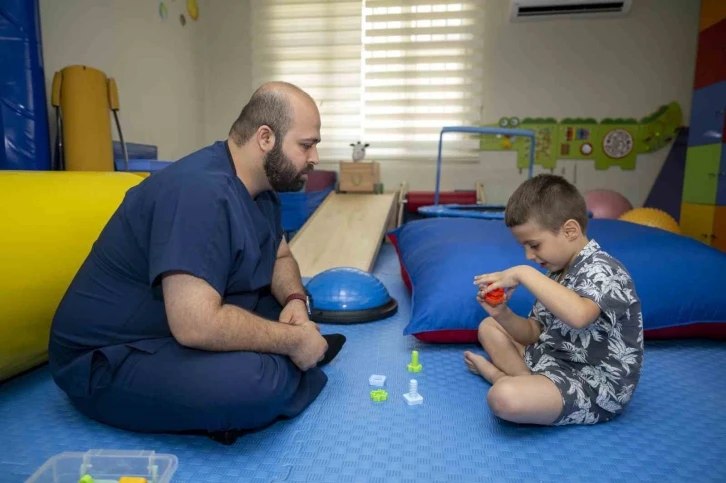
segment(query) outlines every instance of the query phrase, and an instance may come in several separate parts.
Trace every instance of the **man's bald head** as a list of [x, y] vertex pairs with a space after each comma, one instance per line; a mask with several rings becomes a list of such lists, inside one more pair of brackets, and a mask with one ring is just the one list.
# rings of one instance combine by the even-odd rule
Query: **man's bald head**
[[238, 146], [245, 144], [257, 131], [260, 127], [266, 125], [275, 133], [276, 143], [281, 143], [292, 123], [295, 107], [303, 103], [311, 103], [314, 108], [316, 103], [308, 94], [298, 87], [292, 84], [284, 82], [269, 82], [259, 87], [254, 93], [231, 128], [229, 135]]

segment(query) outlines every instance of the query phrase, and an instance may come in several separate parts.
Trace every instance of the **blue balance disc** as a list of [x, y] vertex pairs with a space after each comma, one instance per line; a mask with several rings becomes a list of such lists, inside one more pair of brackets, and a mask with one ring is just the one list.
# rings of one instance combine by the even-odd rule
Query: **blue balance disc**
[[306, 285], [306, 289], [310, 298], [311, 312], [311, 320], [321, 323], [342, 324], [350, 324], [375, 321], [388, 317], [396, 313], [397, 309], [397, 302], [389, 294], [385, 286], [374, 276], [364, 271], [350, 267], [340, 267], [327, 270], [313, 277]]

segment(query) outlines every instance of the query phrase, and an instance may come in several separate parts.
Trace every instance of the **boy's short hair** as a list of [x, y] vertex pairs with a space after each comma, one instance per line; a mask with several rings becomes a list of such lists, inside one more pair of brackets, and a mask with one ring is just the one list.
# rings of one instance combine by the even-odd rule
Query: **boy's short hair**
[[584, 198], [574, 185], [561, 176], [550, 174], [539, 174], [521, 184], [509, 198], [505, 211], [505, 223], [508, 228], [524, 224], [530, 221], [535, 222], [543, 228], [557, 233], [568, 219], [575, 219], [580, 225], [584, 234], [587, 230], [588, 218], [586, 204]]

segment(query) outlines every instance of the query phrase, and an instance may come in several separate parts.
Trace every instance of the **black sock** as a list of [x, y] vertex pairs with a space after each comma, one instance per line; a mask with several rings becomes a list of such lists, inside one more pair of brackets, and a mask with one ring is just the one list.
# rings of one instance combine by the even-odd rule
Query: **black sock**
[[343, 346], [346, 341], [346, 337], [341, 334], [327, 334], [322, 336], [325, 338], [328, 344], [328, 348], [322, 361], [320, 361], [318, 365], [321, 366], [327, 364], [333, 360], [341, 350]]

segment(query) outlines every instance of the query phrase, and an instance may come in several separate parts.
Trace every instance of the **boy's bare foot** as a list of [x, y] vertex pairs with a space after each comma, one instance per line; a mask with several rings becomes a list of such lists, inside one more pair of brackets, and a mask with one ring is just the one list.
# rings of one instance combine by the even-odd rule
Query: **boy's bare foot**
[[505, 373], [500, 370], [485, 358], [482, 356], [469, 351], [465, 351], [464, 356], [464, 360], [469, 370], [474, 374], [479, 375], [492, 384], [493, 384], [500, 378], [506, 375]]

